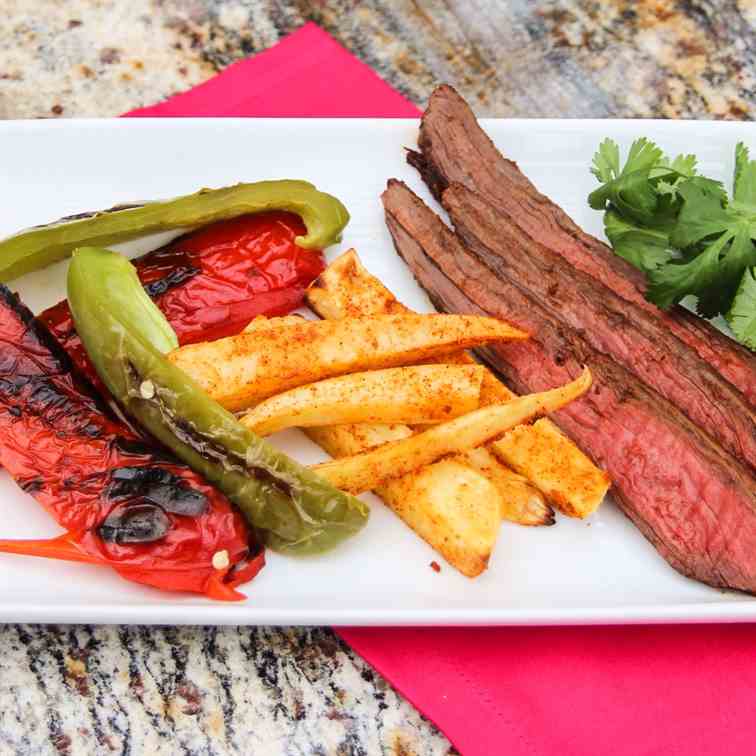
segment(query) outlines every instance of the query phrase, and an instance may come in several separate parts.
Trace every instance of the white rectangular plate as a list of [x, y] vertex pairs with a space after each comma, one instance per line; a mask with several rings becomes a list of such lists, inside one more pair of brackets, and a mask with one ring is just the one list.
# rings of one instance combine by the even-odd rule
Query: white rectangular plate
[[[375, 498], [368, 496], [373, 512], [365, 531], [332, 553], [316, 558], [286, 558], [270, 553], [266, 569], [246, 588], [247, 602], [227, 604], [145, 588], [123, 581], [107, 569], [0, 554], [0, 621], [238, 624], [428, 625], [606, 623], [756, 620], [756, 599], [717, 591], [683, 578], [671, 569], [609, 500], [586, 522], [559, 517], [555, 527], [530, 529], [505, 523], [488, 572], [472, 581], [455, 572]], [[0, 236], [79, 211], [104, 208], [125, 201], [170, 197], [206, 187], [273, 178], [305, 178], [342, 199], [353, 215], [341, 245], [328, 251], [329, 258], [354, 245], [367, 266], [407, 304], [424, 312], [432, 308], [394, 251], [383, 220], [379, 196], [389, 176], [404, 179], [425, 198], [429, 198], [416, 173], [405, 164], [403, 147], [416, 144], [416, 120], [138, 120], [1, 122]], [[611, 135], [625, 148], [634, 137], [645, 134], [670, 152], [695, 152], [705, 174], [730, 182], [734, 145], [741, 138], [756, 148], [756, 127], [750, 124], [699, 122], [548, 120], [539, 121], [493, 120], [483, 124], [500, 148], [547, 194], [588, 231], [601, 235], [601, 216], [587, 207], [586, 196], [595, 185], [588, 168], [599, 140]], [[0, 479], [0, 537], [40, 538], [59, 532], [47, 514], [2, 472]], [[58, 265], [12, 283], [35, 312], [63, 297], [65, 264]], [[274, 442], [305, 463], [323, 460], [323, 454], [296, 431], [274, 436]], [[429, 565], [436, 558], [443, 566], [438, 575]], [[138, 245], [122, 247], [133, 254]]]

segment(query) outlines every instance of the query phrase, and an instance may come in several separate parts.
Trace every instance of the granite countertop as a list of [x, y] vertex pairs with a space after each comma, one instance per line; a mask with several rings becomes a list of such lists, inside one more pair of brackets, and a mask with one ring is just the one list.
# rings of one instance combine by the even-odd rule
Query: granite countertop
[[0, 1], [0, 117], [107, 116], [152, 103], [205, 80], [235, 60], [267, 48], [309, 19], [316, 21], [409, 98], [422, 105], [439, 80], [453, 83], [482, 116], [652, 116], [698, 118], [749, 118], [756, 103], [756, 0], [643, 0], [639, 2], [574, 0], [508, 0], [259, 0], [7, 0]]
[[[107, 116], [152, 103], [209, 78], [233, 61], [267, 48], [309, 19], [319, 23], [399, 90], [421, 106], [439, 81], [452, 82], [483, 116], [641, 116], [748, 119], [756, 112], [756, 0], [613, 1], [447, 0], [60, 0], [0, 0], [0, 118]], [[0, 753], [27, 754], [375, 754], [445, 754], [453, 751], [445, 738], [327, 629], [78, 627], [9, 626], [0, 628]]]

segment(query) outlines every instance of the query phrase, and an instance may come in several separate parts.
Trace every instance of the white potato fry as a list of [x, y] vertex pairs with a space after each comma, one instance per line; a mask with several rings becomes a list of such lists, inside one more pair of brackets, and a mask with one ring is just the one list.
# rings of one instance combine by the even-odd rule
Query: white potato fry
[[332, 261], [307, 289], [305, 299], [311, 309], [321, 317], [328, 320], [339, 320], [344, 318], [383, 314], [407, 314], [413, 312], [396, 299], [392, 292], [363, 266], [355, 249], [350, 249]]
[[257, 330], [213, 341], [187, 345], [171, 352], [167, 358], [195, 380], [211, 397], [230, 410], [247, 408], [277, 393], [322, 379], [350, 373], [419, 363], [447, 353], [493, 341], [526, 339], [528, 335], [494, 318], [454, 315], [380, 315], [369, 317], [336, 321], [308, 321], [283, 327]]
[[498, 490], [501, 500], [501, 518], [518, 524], [532, 526], [551, 525], [555, 522], [553, 510], [546, 502], [542, 493], [532, 485], [526, 477], [515, 472], [498, 460], [488, 447], [481, 446], [467, 451], [459, 456], [459, 460], [472, 467], [489, 480]]
[[443, 459], [412, 474], [390, 480], [375, 491], [386, 504], [410, 527], [452, 565], [467, 577], [475, 577], [485, 571], [497, 539], [501, 522], [498, 492], [491, 482], [468, 466], [454, 459]]
[[400, 423], [427, 424], [444, 422], [478, 408], [484, 368], [473, 365], [422, 365], [356, 373], [324, 380], [296, 388], [265, 400], [241, 418], [241, 422], [259, 435], [267, 435], [289, 427], [308, 427], [357, 423]]
[[[486, 569], [498, 536], [501, 507], [501, 497], [496, 487], [476, 470], [454, 458], [437, 462], [406, 476], [391, 479], [375, 489], [375, 494], [453, 567], [467, 577], [475, 577]], [[352, 455], [380, 445], [410, 437], [413, 432], [405, 425], [378, 425], [358, 424], [305, 429], [305, 433], [334, 458]]]
[[242, 333], [249, 333], [292, 325], [297, 325], [307, 321], [302, 315], [296, 314], [283, 316], [269, 317], [262, 315], [256, 317], [243, 329]]
[[317, 465], [313, 469], [338, 488], [356, 494], [373, 489], [387, 479], [406, 475], [444, 456], [479, 446], [502, 435], [517, 425], [561, 408], [587, 391], [592, 381], [590, 371], [586, 368], [578, 379], [563, 386], [547, 391], [515, 398], [504, 404], [485, 407], [402, 440], [393, 442], [361, 454]]
[[[525, 426], [529, 443], [543, 455], [552, 444], [566, 462], [560, 466], [558, 476], [553, 475], [548, 465], [536, 462], [527, 465], [518, 457], [521, 474], [547, 498], [548, 502], [567, 516], [580, 516], [580, 512], [590, 509], [586, 502], [595, 500], [602, 485], [595, 486], [586, 501], [579, 495], [586, 474], [593, 481], [604, 481], [607, 475], [592, 463], [573, 442], [565, 437], [550, 420], [544, 419], [531, 426]], [[365, 269], [354, 250], [348, 250], [333, 261], [308, 289], [306, 299], [314, 311], [322, 317], [336, 319], [363, 314], [394, 313], [409, 312], [380, 281]], [[516, 396], [488, 369], [481, 388], [481, 407], [504, 402]], [[506, 466], [508, 445], [504, 442], [498, 452], [490, 445], [489, 450], [500, 462], [499, 466], [491, 468], [491, 480], [505, 482], [509, 471]], [[444, 355], [444, 363], [469, 364], [475, 361], [466, 351]], [[521, 490], [519, 498], [515, 500], [513, 511], [528, 511], [530, 496], [521, 497], [528, 492]], [[503, 498], [512, 497], [517, 489], [505, 485], [501, 492]], [[575, 469], [567, 461], [574, 458], [582, 461]]]
[[391, 442], [408, 438], [414, 434], [408, 426], [401, 424], [349, 424], [343, 425], [303, 428], [305, 434], [331, 456], [335, 458], [352, 456], [373, 448], [379, 447]]
[[[412, 312], [398, 301], [380, 280], [370, 274], [361, 263], [355, 250], [349, 250], [334, 260], [307, 290], [306, 299], [314, 311], [326, 319], [338, 319], [378, 314], [399, 314]], [[458, 457], [458, 462], [473, 467], [486, 476], [497, 488], [502, 500], [502, 517], [525, 525], [552, 524], [554, 520], [553, 511], [538, 490], [526, 483], [491, 452], [478, 449], [474, 458]], [[507, 401], [515, 396], [486, 367], [481, 392], [481, 406]], [[466, 351], [458, 351], [441, 359], [445, 362], [464, 365], [478, 364]]]
[[493, 451], [517, 471], [531, 479], [538, 481], [539, 486], [561, 511], [573, 517], [583, 518], [595, 511], [600, 504], [611, 484], [609, 476], [593, 464], [591, 460], [552, 424], [539, 420], [532, 426], [524, 425], [515, 428], [491, 445]]

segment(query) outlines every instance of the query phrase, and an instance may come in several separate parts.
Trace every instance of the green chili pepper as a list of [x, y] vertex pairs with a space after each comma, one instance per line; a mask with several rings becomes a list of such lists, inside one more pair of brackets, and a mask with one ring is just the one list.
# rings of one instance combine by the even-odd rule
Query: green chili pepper
[[59, 222], [21, 232], [0, 242], [0, 281], [4, 282], [51, 264], [68, 256], [75, 248], [85, 246], [107, 246], [154, 233], [174, 229], [188, 229], [247, 214], [273, 210], [285, 210], [300, 215], [307, 229], [307, 234], [296, 238], [296, 243], [303, 248], [322, 249], [340, 240], [341, 232], [349, 220], [349, 214], [341, 202], [333, 196], [319, 191], [311, 183], [295, 180], [278, 180], [244, 184], [218, 189], [203, 189], [196, 193], [165, 201], [152, 202], [140, 205], [116, 207], [109, 210], [63, 219]]
[[211, 481], [237, 505], [268, 547], [291, 553], [314, 553], [329, 549], [361, 529], [368, 519], [368, 508], [363, 502], [337, 489], [242, 426], [235, 417], [207, 396], [184, 372], [165, 359], [164, 353], [175, 345], [168, 322], [144, 292], [132, 264], [122, 256], [104, 249], [82, 248], [75, 251], [68, 275], [68, 297], [76, 328], [101, 379], [128, 415], [190, 466]]

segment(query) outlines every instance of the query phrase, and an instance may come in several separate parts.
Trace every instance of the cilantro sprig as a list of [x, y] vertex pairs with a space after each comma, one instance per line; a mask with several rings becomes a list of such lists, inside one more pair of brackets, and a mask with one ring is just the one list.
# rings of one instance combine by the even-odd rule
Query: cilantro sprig
[[736, 339], [756, 351], [756, 183], [756, 160], [750, 160], [748, 148], [740, 142], [736, 147], [733, 189], [731, 199], [721, 182], [699, 175], [695, 155], [680, 155], [670, 160], [657, 145], [644, 137], [634, 141], [623, 166], [618, 145], [611, 139], [604, 139], [594, 156], [591, 171], [601, 184], [588, 198], [591, 208], [604, 211], [605, 232], [616, 253], [645, 273], [648, 281], [646, 298], [665, 310], [691, 294], [695, 297], [697, 312], [704, 317], [725, 316]]

